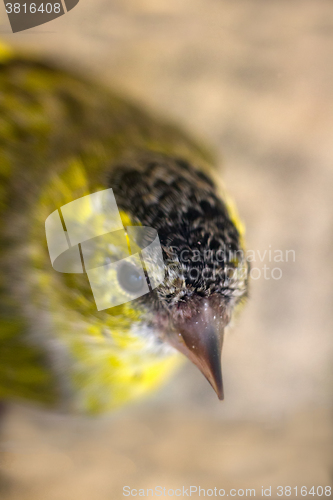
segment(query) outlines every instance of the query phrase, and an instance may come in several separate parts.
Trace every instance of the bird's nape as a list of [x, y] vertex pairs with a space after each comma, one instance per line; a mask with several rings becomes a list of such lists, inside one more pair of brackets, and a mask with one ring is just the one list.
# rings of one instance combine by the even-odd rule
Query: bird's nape
[[169, 155], [149, 153], [121, 163], [114, 169], [109, 183], [114, 189], [118, 204], [135, 222], [153, 227], [158, 231], [165, 263], [165, 280], [153, 293], [145, 296], [142, 301], [143, 307], [153, 315], [152, 323], [156, 337], [166, 344], [170, 344], [196, 365], [209, 382], [220, 399], [224, 398], [221, 368], [221, 354], [225, 329], [231, 318], [233, 311], [247, 294], [247, 264], [241, 242], [240, 232], [231, 217], [225, 201], [220, 198], [217, 188], [209, 177], [189, 162]]

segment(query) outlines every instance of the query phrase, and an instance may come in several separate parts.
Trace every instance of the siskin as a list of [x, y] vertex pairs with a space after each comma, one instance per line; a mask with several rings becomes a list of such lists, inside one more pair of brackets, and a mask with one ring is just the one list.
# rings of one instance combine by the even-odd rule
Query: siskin
[[[18, 54], [0, 45], [0, 256], [0, 399], [29, 400], [58, 409], [86, 414], [96, 414], [108, 411], [148, 394], [167, 380], [185, 356], [198, 367], [222, 400], [221, 352], [224, 332], [234, 312], [247, 296], [247, 263], [243, 253], [242, 227], [218, 177], [211, 153], [176, 127], [160, 120], [101, 86], [42, 61]], [[112, 187], [123, 224], [148, 226], [157, 230], [162, 248], [165, 265], [165, 279], [155, 290], [131, 301], [131, 286], [138, 288], [140, 279], [134, 266], [128, 266], [114, 277], [113, 293], [127, 293], [127, 303], [101, 311], [97, 310], [86, 274], [58, 273], [51, 266], [45, 235], [45, 220], [55, 210], [77, 198]]]

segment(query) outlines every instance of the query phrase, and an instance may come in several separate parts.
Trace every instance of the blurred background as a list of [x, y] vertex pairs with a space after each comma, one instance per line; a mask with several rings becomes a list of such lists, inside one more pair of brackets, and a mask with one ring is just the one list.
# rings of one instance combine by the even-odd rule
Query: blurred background
[[[333, 5], [331, 0], [126, 0], [81, 0], [74, 10], [48, 24], [12, 35], [3, 3], [0, 7], [0, 37], [15, 45], [38, 52], [100, 80], [181, 125], [212, 145], [221, 158], [221, 173], [247, 227], [247, 245], [256, 255], [249, 303], [225, 342], [223, 357], [225, 401], [221, 404], [198, 370], [187, 363], [171, 382], [152, 398], [107, 417], [94, 420], [69, 418], [15, 405], [7, 413], [0, 445], [1, 459], [0, 496], [6, 500], [106, 500], [121, 498], [123, 485], [138, 489], [159, 486], [173, 489], [195, 485], [205, 488], [256, 488], [256, 496], [261, 496], [261, 487], [272, 488], [272, 498], [278, 498], [276, 486], [300, 487], [333, 486], [333, 420], [332, 409], [333, 377], [333, 201]], [[281, 250], [283, 262], [274, 262], [268, 253]]]

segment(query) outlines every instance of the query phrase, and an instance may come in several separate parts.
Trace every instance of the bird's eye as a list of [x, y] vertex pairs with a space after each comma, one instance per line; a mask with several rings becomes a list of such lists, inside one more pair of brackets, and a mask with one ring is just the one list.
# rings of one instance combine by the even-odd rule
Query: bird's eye
[[118, 269], [117, 274], [118, 280], [120, 285], [126, 292], [133, 293], [139, 292], [143, 287], [145, 282], [143, 276], [135, 266], [129, 263], [122, 263]]

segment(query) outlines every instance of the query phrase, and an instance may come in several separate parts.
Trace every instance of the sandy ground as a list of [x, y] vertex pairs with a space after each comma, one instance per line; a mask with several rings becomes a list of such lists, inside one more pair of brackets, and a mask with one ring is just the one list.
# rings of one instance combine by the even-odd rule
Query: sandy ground
[[[38, 50], [95, 75], [210, 141], [220, 154], [226, 182], [247, 227], [247, 243], [255, 258], [250, 302], [225, 344], [223, 357], [226, 400], [219, 404], [206, 382], [192, 366], [186, 365], [167, 387], [150, 400], [122, 411], [109, 419], [94, 421], [70, 419], [16, 406], [11, 407], [5, 422], [2, 444], [2, 477], [0, 495], [7, 500], [122, 499], [122, 487], [152, 488], [158, 485], [173, 489], [195, 485], [205, 488], [244, 488], [256, 488], [256, 497], [261, 496], [261, 487], [272, 487], [272, 498], [277, 498], [277, 485], [300, 488], [333, 484], [333, 431], [332, 408], [333, 376], [333, 275], [332, 271], [333, 229], [332, 191], [333, 181], [333, 6], [330, 0], [85, 0], [63, 18], [25, 33], [12, 35], [1, 4], [0, 36], [16, 44]], [[277, 249], [284, 262], [273, 261]], [[289, 498], [297, 498], [294, 488]]]

